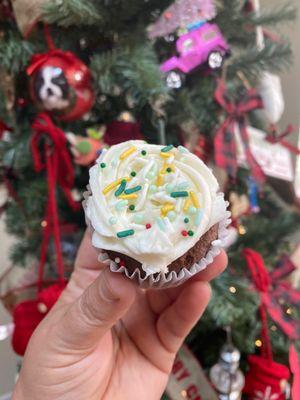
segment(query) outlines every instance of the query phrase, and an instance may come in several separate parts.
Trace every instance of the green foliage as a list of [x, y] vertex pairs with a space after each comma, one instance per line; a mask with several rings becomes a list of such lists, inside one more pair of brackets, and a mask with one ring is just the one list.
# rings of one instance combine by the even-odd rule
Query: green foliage
[[33, 53], [33, 48], [32, 44], [28, 41], [21, 39], [19, 34], [14, 32], [8, 32], [0, 41], [0, 66], [4, 68], [7, 72], [11, 73], [16, 74], [23, 70], [26, 66], [30, 58]]

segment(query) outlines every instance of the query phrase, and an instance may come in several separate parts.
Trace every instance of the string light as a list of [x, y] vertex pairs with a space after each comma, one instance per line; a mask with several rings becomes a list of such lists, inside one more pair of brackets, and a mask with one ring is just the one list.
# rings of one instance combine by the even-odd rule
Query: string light
[[244, 226], [242, 225], [241, 224], [238, 228], [238, 231], [240, 235], [245, 235], [246, 234], [246, 230]]
[[258, 338], [255, 342], [256, 347], [262, 347], [262, 341], [259, 339]]
[[271, 329], [273, 332], [277, 331], [277, 328], [274, 324], [273, 326], [272, 324]]
[[229, 289], [229, 291], [233, 294], [235, 294], [237, 291], [237, 289], [233, 286], [232, 285]]
[[186, 398], [187, 397], [187, 393], [186, 390], [182, 390], [181, 393], [182, 397]]
[[293, 311], [291, 308], [289, 308], [286, 310], [286, 314], [291, 315]]
[[44, 228], [47, 226], [47, 222], [48, 221], [44, 220], [41, 222], [41, 226]]

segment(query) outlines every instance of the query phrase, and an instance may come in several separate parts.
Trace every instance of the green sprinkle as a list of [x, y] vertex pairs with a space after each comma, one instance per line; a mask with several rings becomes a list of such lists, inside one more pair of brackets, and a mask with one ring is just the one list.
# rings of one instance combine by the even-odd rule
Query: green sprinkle
[[106, 166], [106, 164], [105, 163], [101, 163], [100, 166], [103, 170]]
[[161, 149], [161, 152], [168, 152], [173, 149], [174, 146], [173, 145], [169, 145]]
[[195, 220], [194, 222], [196, 226], [199, 226], [202, 219], [203, 214], [203, 210], [197, 210], [196, 213]]
[[109, 224], [114, 225], [117, 223], [117, 218], [113, 216], [109, 218]]
[[150, 185], [149, 190], [149, 192], [153, 194], [157, 192], [158, 189], [156, 185]]
[[127, 194], [131, 194], [141, 190], [142, 188], [142, 186], [138, 185], [140, 186], [138, 186], [131, 188], [125, 190], [124, 192], [127, 196]]
[[147, 152], [144, 150], [142, 150], [141, 153], [143, 156], [146, 156]]
[[133, 218], [133, 221], [138, 224], [142, 223], [144, 219], [144, 215], [142, 214], [135, 214]]
[[156, 220], [157, 224], [160, 229], [160, 230], [165, 231], [165, 223], [162, 218], [158, 217]]
[[170, 211], [167, 213], [167, 217], [171, 222], [174, 221], [176, 217], [176, 213], [174, 211]]
[[117, 233], [117, 237], [120, 238], [124, 238], [130, 236], [135, 234], [133, 233], [135, 233], [133, 229], [128, 229], [130, 230], [121, 231]]
[[166, 192], [169, 193], [173, 192], [174, 190], [174, 185], [169, 183], [169, 184], [166, 185]]
[[194, 232], [190, 230], [189, 229], [188, 234], [189, 236], [193, 236], [194, 234]]
[[188, 213], [192, 215], [196, 214], [197, 210], [196, 207], [192, 206], [190, 206], [188, 212], [190, 212]]
[[189, 218], [185, 217], [187, 218], [184, 218], [184, 223], [187, 223], [185, 224], [189, 223]]
[[115, 195], [117, 197], [121, 195], [125, 189], [126, 185], [126, 181], [124, 178], [121, 182], [121, 183], [118, 189], [116, 190]]
[[130, 175], [133, 177], [137, 176], [136, 175], [136, 172], [134, 171], [132, 171]]
[[188, 189], [190, 185], [189, 182], [183, 182], [179, 183], [176, 187], [177, 190], [180, 191]]
[[178, 146], [178, 150], [182, 153], [186, 153], [185, 154], [190, 152], [183, 146]]
[[130, 205], [129, 208], [130, 211], [134, 211], [135, 210], [135, 206], [134, 205]]
[[187, 191], [176, 191], [178, 192], [173, 192], [171, 193], [171, 197], [175, 198], [184, 197], [188, 197], [189, 195]]
[[167, 173], [171, 173], [172, 172], [172, 168], [168, 167], [166, 170]]
[[127, 206], [128, 202], [127, 200], [120, 200], [120, 201], [116, 203], [115, 207], [117, 211], [119, 211], [123, 209], [123, 208]]

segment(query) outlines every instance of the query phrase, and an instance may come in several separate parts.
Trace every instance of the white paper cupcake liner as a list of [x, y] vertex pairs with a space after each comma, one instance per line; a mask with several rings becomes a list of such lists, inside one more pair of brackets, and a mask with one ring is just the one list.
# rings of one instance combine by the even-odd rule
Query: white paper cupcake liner
[[[207, 255], [189, 269], [185, 268], [182, 269], [178, 272], [172, 271], [166, 274], [162, 273], [142, 277], [143, 272], [138, 269], [132, 272], [128, 271], [125, 266], [121, 267], [108, 257], [110, 256], [104, 250], [100, 250], [99, 259], [99, 261], [106, 263], [110, 267], [111, 272], [124, 274], [128, 278], [137, 282], [140, 287], [146, 289], [155, 289], [175, 287], [180, 285], [204, 269], [213, 262], [214, 258], [218, 255], [225, 244], [228, 233], [228, 227], [231, 223], [231, 213], [227, 210], [223, 219], [218, 224], [218, 239], [214, 240], [206, 254]], [[86, 205], [87, 199], [91, 193], [89, 191], [89, 186], [88, 191], [84, 193], [83, 209], [86, 210]], [[93, 233], [94, 229], [85, 212], [85, 216], [87, 225]]]

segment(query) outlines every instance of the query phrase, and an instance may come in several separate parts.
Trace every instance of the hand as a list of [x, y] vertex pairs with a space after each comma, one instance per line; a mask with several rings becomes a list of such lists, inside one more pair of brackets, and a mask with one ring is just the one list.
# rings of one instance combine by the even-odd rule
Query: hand
[[96, 250], [92, 248], [90, 236], [86, 233], [80, 248], [71, 280], [57, 303], [35, 331], [28, 346], [19, 379], [14, 392], [13, 400], [150, 400], [159, 400], [163, 394], [176, 353], [187, 335], [204, 311], [210, 298], [210, 287], [207, 282], [220, 273], [226, 267], [226, 256], [223, 251], [208, 268], [178, 288], [145, 291], [137, 288], [135, 284], [120, 274], [110, 272], [106, 265], [98, 262]]

